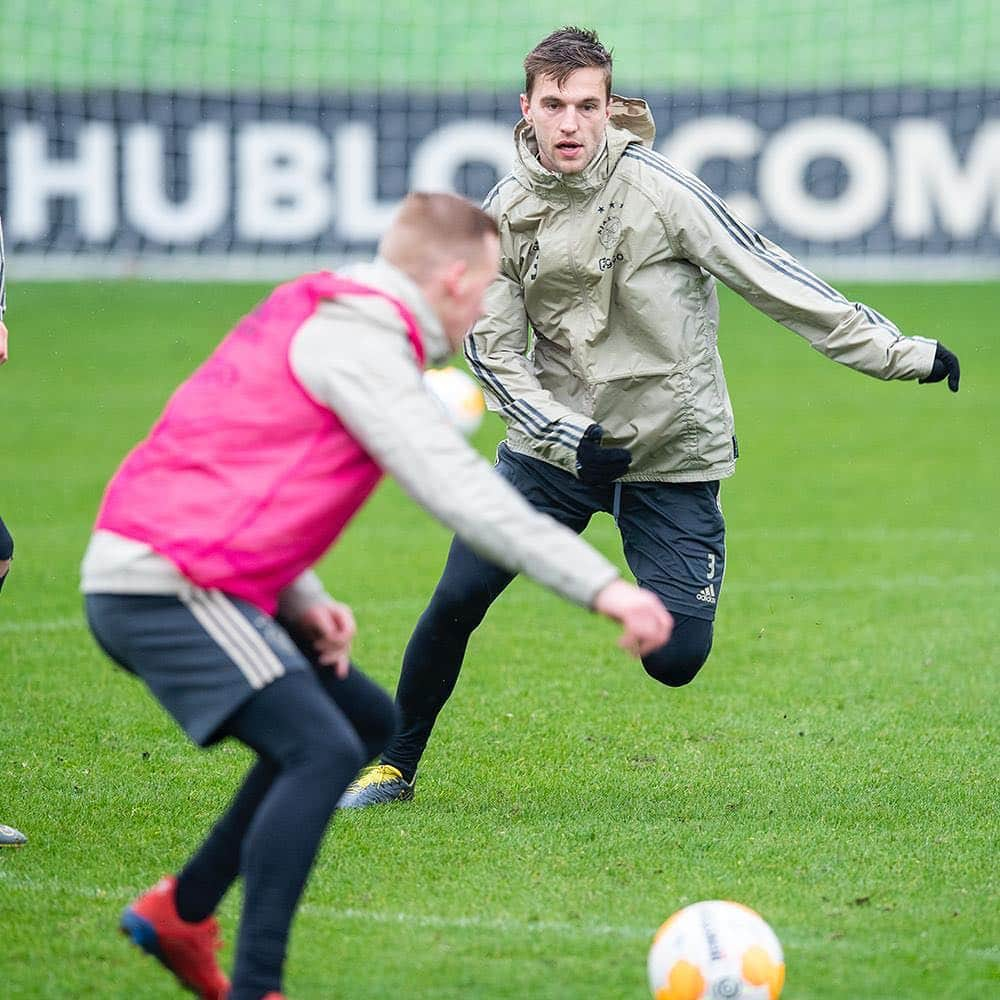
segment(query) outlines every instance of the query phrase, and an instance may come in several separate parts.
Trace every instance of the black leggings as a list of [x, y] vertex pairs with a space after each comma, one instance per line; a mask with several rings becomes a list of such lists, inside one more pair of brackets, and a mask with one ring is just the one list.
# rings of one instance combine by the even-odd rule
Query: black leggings
[[392, 736], [397, 714], [386, 692], [353, 668], [346, 680], [336, 681], [330, 668], [290, 673], [254, 694], [224, 727], [224, 735], [232, 736], [255, 751], [259, 757], [226, 812], [178, 877], [177, 904], [181, 918], [199, 921], [214, 911], [237, 875], [243, 875], [244, 895], [230, 1000], [257, 1000], [271, 990], [279, 991], [291, 922], [320, 844], [340, 796], [361, 766], [378, 754]]
[[[407, 780], [412, 780], [438, 715], [452, 693], [459, 676], [469, 638], [493, 602], [513, 579], [513, 575], [482, 558], [457, 538], [453, 541], [444, 571], [429, 604], [419, 620], [405, 651], [395, 698], [401, 719], [399, 733], [382, 756], [382, 760], [399, 768]], [[681, 686], [690, 682], [709, 656], [713, 637], [713, 622], [688, 615], [675, 615], [675, 626], [670, 642], [643, 658], [643, 666], [650, 676], [668, 686]]]
[[2, 518], [0, 518], [0, 560], [6, 560], [12, 558], [14, 550], [14, 544], [13, 539], [4, 523]]
[[[0, 520], [0, 560], [9, 560], [13, 557], [14, 547], [13, 539], [1, 517]], [[7, 570], [0, 573], [0, 590], [2, 587], [7, 575]]]

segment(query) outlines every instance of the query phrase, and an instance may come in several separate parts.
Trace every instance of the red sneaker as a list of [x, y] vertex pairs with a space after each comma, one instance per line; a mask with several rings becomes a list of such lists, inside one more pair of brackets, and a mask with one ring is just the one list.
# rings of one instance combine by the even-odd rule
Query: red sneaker
[[261, 1000], [286, 1000], [283, 994], [273, 991], [266, 994]]
[[215, 953], [222, 947], [218, 923], [213, 916], [195, 923], [185, 922], [178, 916], [175, 904], [176, 877], [167, 876], [126, 908], [121, 917], [120, 928], [136, 945], [154, 957], [178, 979], [183, 986], [204, 1000], [227, 1000], [230, 982], [218, 965]]

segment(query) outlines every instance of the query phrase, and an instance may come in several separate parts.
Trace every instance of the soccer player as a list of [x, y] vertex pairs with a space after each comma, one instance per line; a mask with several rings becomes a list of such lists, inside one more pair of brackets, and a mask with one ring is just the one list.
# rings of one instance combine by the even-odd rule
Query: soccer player
[[[0, 366], [8, 361], [8, 331], [4, 321], [4, 316], [6, 309], [5, 262], [2, 223], [0, 219]], [[0, 591], [8, 574], [13, 554], [13, 540], [1, 517], [0, 519]], [[0, 832], [0, 844], [4, 843]]]
[[[675, 623], [670, 641], [641, 658], [647, 674], [667, 686], [686, 685], [709, 657], [725, 565], [724, 527], [718, 484], [734, 472], [737, 451], [732, 412], [717, 344], [718, 304], [715, 282], [720, 281], [834, 360], [879, 379], [947, 380], [952, 392], [959, 387], [959, 361], [935, 341], [905, 336], [873, 309], [848, 300], [734, 215], [702, 182], [653, 150], [654, 124], [645, 101], [611, 97], [612, 57], [592, 31], [564, 27], [544, 39], [526, 58], [515, 168], [490, 191], [483, 206], [498, 222], [501, 239], [501, 273], [486, 295], [486, 314], [466, 340], [466, 358], [507, 428], [497, 469], [536, 506], [579, 533], [599, 510], [615, 517], [630, 570], [673, 611]], [[442, 576], [405, 650], [396, 698], [402, 721], [399, 733], [376, 766], [363, 772], [340, 804], [352, 807], [412, 799], [416, 770], [438, 715], [455, 686], [470, 635], [513, 575], [456, 538]]]
[[3, 320], [6, 309], [5, 284], [6, 275], [5, 268], [5, 259], [3, 239], [2, 220], [0, 220], [0, 366], [8, 360], [8, 331]]
[[[4, 316], [6, 304], [5, 293], [5, 263], [2, 228], [2, 221], [0, 221], [0, 365], [6, 362], [8, 357], [8, 332], [4, 322]], [[0, 518], [0, 591], [8, 574], [13, 554], [13, 540], [2, 518]], [[0, 847], [22, 847], [27, 841], [25, 835], [11, 826], [0, 824]]]
[[[349, 663], [355, 624], [351, 608], [332, 599], [311, 569], [387, 471], [414, 499], [487, 557], [623, 624], [621, 645], [642, 656], [668, 639], [672, 619], [655, 596], [621, 579], [615, 568], [570, 531], [532, 508], [473, 451], [427, 392], [421, 374], [425, 358], [437, 363], [459, 347], [468, 328], [482, 313], [482, 296], [498, 271], [497, 225], [482, 209], [454, 195], [408, 195], [381, 243], [379, 258], [342, 276], [323, 271], [282, 285], [240, 323], [172, 397], [150, 433], [125, 459], [106, 490], [81, 572], [89, 626], [108, 656], [139, 677], [195, 743], [205, 747], [229, 736], [248, 746], [258, 757], [229, 808], [177, 876], [167, 876], [124, 910], [121, 929], [199, 996], [213, 1000], [275, 1000], [280, 994], [289, 927], [329, 819], [352, 776], [385, 746], [396, 724], [392, 699]], [[244, 896], [231, 986], [216, 960], [220, 932], [213, 912], [236, 877], [242, 877]]]
[[[6, 309], [5, 262], [2, 223], [0, 219], [0, 366], [8, 361], [8, 331], [4, 321], [4, 316]], [[8, 574], [13, 554], [13, 540], [1, 517], [0, 519], [0, 591]], [[0, 833], [0, 844], [4, 843]]]

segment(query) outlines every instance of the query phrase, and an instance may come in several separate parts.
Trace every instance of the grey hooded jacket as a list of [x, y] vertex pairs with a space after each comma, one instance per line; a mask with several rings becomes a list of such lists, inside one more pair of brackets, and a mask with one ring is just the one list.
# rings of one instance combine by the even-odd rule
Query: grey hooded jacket
[[514, 449], [574, 472], [576, 448], [589, 423], [605, 427], [605, 444], [630, 448], [634, 460], [623, 481], [707, 481], [732, 475], [736, 451], [732, 410], [717, 345], [718, 318], [716, 278], [831, 359], [879, 379], [917, 379], [931, 373], [936, 341], [904, 336], [886, 319], [864, 304], [849, 301], [773, 243], [739, 220], [700, 180], [652, 150], [654, 122], [644, 101], [615, 97], [604, 148], [580, 174], [554, 174], [539, 164], [533, 130], [523, 119], [516, 128], [517, 164], [487, 196], [483, 206], [498, 220], [501, 237], [501, 275], [487, 293], [486, 314], [466, 339], [466, 358], [486, 391], [488, 403], [508, 423], [507, 442]]

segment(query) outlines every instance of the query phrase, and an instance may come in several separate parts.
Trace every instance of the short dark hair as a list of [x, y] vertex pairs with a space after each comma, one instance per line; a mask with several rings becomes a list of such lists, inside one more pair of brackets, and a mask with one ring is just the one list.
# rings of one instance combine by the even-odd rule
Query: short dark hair
[[607, 97], [611, 96], [612, 54], [600, 41], [594, 30], [568, 26], [553, 32], [539, 43], [526, 57], [524, 61], [526, 95], [530, 97], [537, 76], [549, 76], [562, 86], [571, 73], [578, 69], [592, 67], [604, 70]]

